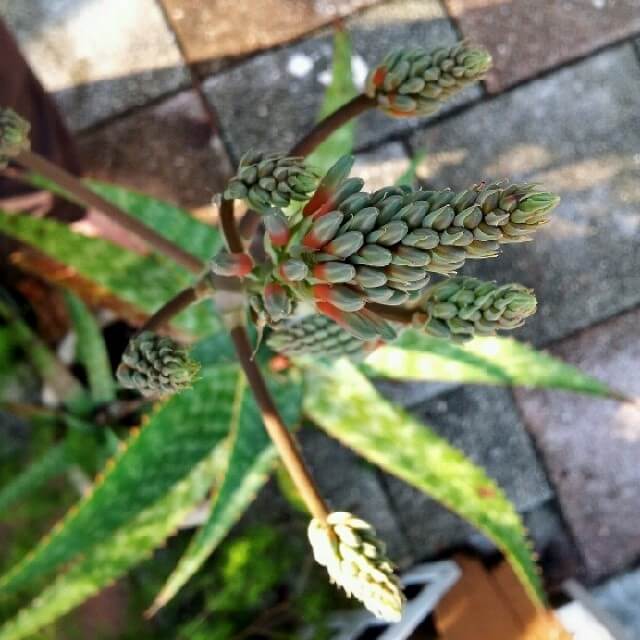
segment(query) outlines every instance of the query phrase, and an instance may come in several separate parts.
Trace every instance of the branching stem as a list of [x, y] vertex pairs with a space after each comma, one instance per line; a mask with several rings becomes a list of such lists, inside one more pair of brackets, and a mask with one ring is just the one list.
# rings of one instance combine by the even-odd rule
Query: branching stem
[[117, 207], [89, 189], [81, 180], [36, 153], [29, 151], [23, 151], [14, 159], [23, 167], [40, 175], [56, 183], [64, 190], [77, 202], [86, 207], [94, 208], [111, 219], [124, 229], [137, 235], [151, 247], [193, 273], [200, 274], [205, 266], [203, 262]]

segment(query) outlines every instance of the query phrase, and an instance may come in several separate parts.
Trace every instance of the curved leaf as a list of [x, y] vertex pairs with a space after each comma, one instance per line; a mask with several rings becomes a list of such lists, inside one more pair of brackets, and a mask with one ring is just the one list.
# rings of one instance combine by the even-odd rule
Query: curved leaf
[[16, 477], [0, 489], [0, 516], [9, 515], [6, 511], [12, 504], [30, 494], [51, 478], [61, 474], [68, 465], [67, 449], [64, 443], [50, 448], [37, 460], [33, 462]]
[[[147, 313], [153, 313], [172, 297], [191, 283], [192, 277], [187, 271], [161, 256], [154, 254], [142, 256], [101, 238], [82, 235], [73, 231], [66, 225], [48, 218], [37, 218], [25, 215], [11, 215], [0, 211], [0, 231], [18, 239], [38, 249], [48, 256], [71, 267], [84, 277], [94, 281], [109, 292], [138, 307]], [[200, 333], [217, 329], [219, 325], [213, 314], [211, 305], [205, 302], [188, 309], [175, 318], [175, 325], [188, 331]]]
[[98, 403], [112, 401], [115, 397], [115, 384], [103, 336], [94, 317], [81, 300], [69, 292], [65, 292], [65, 300], [77, 337], [77, 352], [79, 360], [84, 366], [88, 379], [93, 401]]
[[476, 338], [462, 346], [413, 331], [406, 331], [393, 344], [380, 347], [369, 355], [364, 364], [365, 370], [372, 375], [407, 380], [425, 380], [445, 382], [497, 385], [518, 385], [527, 387], [561, 389], [588, 394], [623, 399], [621, 395], [598, 380], [548, 354], [511, 338], [497, 337]]
[[90, 552], [56, 580], [0, 629], [0, 640], [19, 640], [35, 633], [89, 598], [121, 576], [130, 568], [143, 560], [170, 535], [171, 535], [197, 503], [205, 496], [218, 469], [218, 453], [214, 451], [193, 469], [164, 496], [140, 513], [129, 523], [95, 545]]
[[[220, 543], [243, 514], [267, 480], [278, 454], [264, 428], [259, 410], [252, 397], [246, 397], [229, 443], [230, 453], [227, 470], [222, 485], [214, 498], [211, 512], [207, 521], [196, 534], [188, 548], [153, 604], [151, 611], [155, 612], [166, 604], [201, 566]], [[296, 426], [300, 419], [301, 385], [288, 380], [283, 383], [267, 378], [267, 382], [287, 425], [291, 427]]]
[[370, 461], [429, 495], [482, 531], [502, 550], [534, 602], [542, 602], [544, 597], [535, 562], [520, 517], [501, 489], [481, 469], [430, 429], [382, 398], [368, 380], [349, 361], [341, 360], [330, 370], [316, 370], [311, 374], [304, 404], [305, 411], [320, 427]]
[[226, 436], [233, 418], [238, 386], [242, 382], [238, 366], [227, 366], [207, 368], [192, 388], [170, 398], [151, 415], [144, 427], [130, 437], [121, 453], [107, 465], [105, 473], [97, 478], [93, 489], [54, 529], [32, 552], [0, 580], [0, 589], [14, 589], [88, 551], [161, 497], [183, 478]]

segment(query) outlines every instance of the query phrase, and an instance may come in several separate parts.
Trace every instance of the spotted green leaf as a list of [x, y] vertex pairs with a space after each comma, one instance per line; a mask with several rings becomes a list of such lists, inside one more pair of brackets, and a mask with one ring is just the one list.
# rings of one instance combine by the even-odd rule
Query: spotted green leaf
[[[154, 603], [153, 612], [166, 604], [201, 566], [220, 543], [245, 511], [267, 479], [277, 457], [277, 453], [264, 428], [258, 409], [251, 397], [243, 405], [241, 414], [233, 426], [228, 443], [229, 451], [228, 465], [223, 482], [214, 497], [209, 518], [197, 533], [174, 571], [170, 576]], [[272, 379], [267, 379], [273, 397], [277, 399], [280, 410], [287, 425], [293, 427], [299, 423], [302, 386], [289, 379], [280, 384]]]
[[198, 502], [203, 499], [218, 470], [217, 452], [213, 451], [191, 469], [165, 494], [157, 499], [108, 537], [98, 540], [86, 556], [80, 559], [10, 620], [0, 628], [0, 640], [18, 640], [31, 636], [89, 598], [124, 574], [129, 569], [149, 556], [153, 550], [172, 534]]
[[84, 367], [87, 375], [93, 401], [98, 403], [112, 401], [115, 397], [115, 384], [104, 340], [99, 327], [93, 315], [80, 299], [70, 292], [65, 292], [65, 300], [75, 331], [77, 339], [77, 357]]
[[460, 345], [407, 330], [395, 343], [376, 349], [365, 361], [364, 367], [370, 375], [409, 380], [425, 380], [445, 382], [496, 385], [507, 385], [559, 389], [588, 394], [622, 399], [620, 395], [598, 380], [548, 354], [511, 338], [497, 337], [476, 338], [468, 343]]
[[432, 497], [479, 529], [491, 539], [504, 554], [534, 601], [542, 602], [544, 597], [537, 570], [520, 517], [501, 489], [477, 466], [428, 427], [381, 397], [369, 381], [349, 361], [341, 360], [331, 368], [316, 369], [310, 374], [303, 409], [317, 425], [367, 459]]
[[[170, 298], [191, 283], [193, 277], [187, 271], [161, 256], [154, 254], [143, 256], [98, 237], [90, 237], [76, 233], [66, 225], [48, 218], [37, 218], [26, 215], [11, 215], [0, 211], [0, 231], [20, 240], [38, 249], [48, 256], [73, 268], [82, 276], [93, 281], [114, 295], [132, 304], [148, 314], [154, 312]], [[212, 312], [211, 305], [206, 301], [192, 307], [175, 318], [176, 325], [192, 333], [202, 333], [216, 329], [219, 325]]]
[[31, 553], [0, 579], [0, 590], [12, 590], [40, 576], [48, 573], [88, 551], [155, 502], [180, 481], [226, 437], [235, 415], [236, 405], [241, 399], [237, 391], [243, 383], [238, 366], [226, 365], [203, 370], [200, 378], [192, 388], [174, 396], [159, 406], [140, 430], [129, 437], [122, 451], [107, 465], [105, 473], [96, 479], [93, 489], [54, 529], [49, 536], [43, 539]]
[[[336, 29], [334, 37], [332, 73], [332, 79], [326, 91], [322, 105], [317, 119], [322, 119], [331, 114], [354, 97], [357, 92], [353, 82], [351, 58], [352, 54], [351, 39], [349, 33], [343, 29]], [[331, 134], [308, 158], [309, 163], [326, 171], [335, 163], [338, 158], [351, 153], [354, 145], [355, 129], [356, 123], [352, 121], [344, 125]]]

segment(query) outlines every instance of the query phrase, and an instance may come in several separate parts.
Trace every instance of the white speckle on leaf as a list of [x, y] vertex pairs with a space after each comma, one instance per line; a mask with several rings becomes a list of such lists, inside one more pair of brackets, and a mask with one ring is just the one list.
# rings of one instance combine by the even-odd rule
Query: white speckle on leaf
[[294, 54], [289, 58], [288, 65], [288, 72], [295, 77], [301, 78], [307, 75], [313, 68], [313, 61], [311, 57], [303, 54]]

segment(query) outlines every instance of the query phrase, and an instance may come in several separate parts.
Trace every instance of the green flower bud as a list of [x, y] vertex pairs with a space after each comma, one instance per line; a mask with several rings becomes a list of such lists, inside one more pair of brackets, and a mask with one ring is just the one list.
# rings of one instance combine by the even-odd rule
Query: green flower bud
[[117, 370], [117, 377], [120, 384], [126, 388], [136, 389], [146, 396], [173, 393], [191, 386], [199, 369], [199, 364], [190, 359], [186, 351], [170, 338], [157, 336], [146, 330], [131, 340], [124, 353], [120, 364]]
[[437, 337], [460, 339], [466, 339], [476, 336], [494, 335], [498, 330], [511, 330], [522, 326], [527, 318], [536, 312], [536, 298], [532, 291], [521, 285], [515, 283], [502, 285], [469, 277], [456, 277], [444, 281], [428, 289], [424, 295], [421, 307], [427, 314], [429, 319], [423, 328], [428, 333]]

